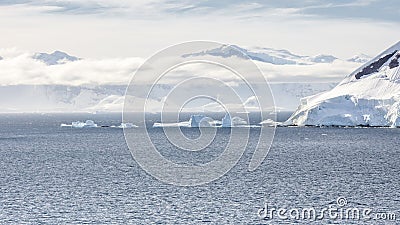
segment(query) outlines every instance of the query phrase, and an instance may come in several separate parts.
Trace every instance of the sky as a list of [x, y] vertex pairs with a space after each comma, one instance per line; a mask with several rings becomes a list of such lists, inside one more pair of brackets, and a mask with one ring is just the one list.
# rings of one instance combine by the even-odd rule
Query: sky
[[373, 56], [398, 41], [400, 36], [400, 2], [396, 0], [314, 0], [296, 1], [284, 0], [280, 1], [270, 0], [244, 1], [234, 0], [206, 1], [185, 0], [181, 1], [169, 0], [90, 0], [86, 1], [76, 0], [39, 0], [35, 1], [25, 0], [1, 0], [0, 5], [0, 48], [34, 52], [51, 52], [55, 50], [61, 50], [80, 57], [101, 59], [114, 58], [139, 57], [146, 58], [165, 47], [185, 41], [198, 40], [210, 40], [247, 47], [259, 46], [290, 50], [295, 53], [304, 55], [329, 54], [342, 58], [348, 58], [360, 52]]
[[[185, 42], [196, 40], [207, 40], [236, 45], [248, 49], [263, 47], [288, 50], [297, 55], [313, 56], [320, 54], [328, 54], [345, 60], [327, 64], [319, 64], [310, 66], [294, 65], [279, 66], [263, 63], [258, 65], [271, 82], [339, 82], [361, 65], [344, 61], [355, 55], [363, 53], [373, 57], [399, 41], [400, 33], [400, 2], [393, 0], [336, 0], [275, 1], [269, 0], [244, 1], [234, 0], [229, 1], [161, 0], [52, 0], [0, 0], [0, 60], [0, 85], [35, 84], [66, 84], [71, 85], [94, 84], [127, 84], [134, 73], [145, 60], [166, 47]], [[84, 60], [53, 66], [49, 66], [32, 58], [35, 53], [40, 52], [50, 53], [59, 50]]]

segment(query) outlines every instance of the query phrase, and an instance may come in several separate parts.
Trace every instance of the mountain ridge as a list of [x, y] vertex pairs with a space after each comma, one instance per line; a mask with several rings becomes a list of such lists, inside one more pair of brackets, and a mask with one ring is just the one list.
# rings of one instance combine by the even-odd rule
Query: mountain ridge
[[[335, 61], [340, 59], [332, 55], [323, 54], [319, 54], [314, 56], [308, 56], [298, 55], [284, 49], [278, 49], [262, 47], [258, 47], [251, 49], [247, 49], [240, 47], [236, 45], [222, 45], [221, 47], [199, 52], [182, 55], [184, 57], [199, 56], [206, 55], [225, 57], [223, 58], [235, 56], [241, 58], [247, 59], [247, 57], [253, 60], [272, 64], [277, 65], [309, 65], [321, 63], [331, 63]], [[366, 55], [362, 54], [359, 56], [355, 56], [352, 58], [342, 61], [361, 63], [371, 59]], [[240, 51], [233, 51], [232, 47], [234, 48]]]

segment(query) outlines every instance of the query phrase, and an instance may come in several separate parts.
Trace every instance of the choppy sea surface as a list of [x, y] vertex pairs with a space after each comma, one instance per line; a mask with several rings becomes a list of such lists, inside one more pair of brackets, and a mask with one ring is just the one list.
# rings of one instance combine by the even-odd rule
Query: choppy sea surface
[[[122, 129], [106, 127], [81, 129], [60, 127], [60, 123], [68, 123], [78, 120], [92, 119], [100, 125], [119, 125], [120, 115], [7, 114], [0, 117], [0, 224], [311, 224], [400, 224], [400, 129], [372, 128], [277, 128], [275, 139], [267, 157], [258, 169], [252, 172], [247, 169], [257, 140], [250, 138], [249, 147], [237, 165], [223, 177], [206, 185], [191, 187], [180, 187], [163, 183], [149, 175], [134, 161], [126, 144]], [[173, 160], [182, 162], [191, 157], [196, 163], [207, 162], [224, 148], [226, 139], [231, 135], [229, 129], [218, 129], [217, 138], [203, 154], [179, 154], [164, 141], [162, 128], [148, 128], [149, 135], [162, 146], [158, 151]], [[295, 218], [296, 210], [313, 207], [318, 212], [324, 208], [337, 207], [338, 216], [323, 214], [322, 218], [312, 221], [307, 218]], [[340, 208], [371, 209], [370, 219], [340, 218]], [[293, 218], [280, 218], [276, 213], [271, 217], [261, 216], [265, 212], [270, 212], [271, 208], [291, 210]], [[262, 128], [251, 128], [251, 137], [257, 136]], [[189, 136], [196, 136], [196, 130], [182, 129]], [[338, 205], [337, 198], [344, 200], [346, 204]], [[137, 145], [142, 146], [139, 139]]]

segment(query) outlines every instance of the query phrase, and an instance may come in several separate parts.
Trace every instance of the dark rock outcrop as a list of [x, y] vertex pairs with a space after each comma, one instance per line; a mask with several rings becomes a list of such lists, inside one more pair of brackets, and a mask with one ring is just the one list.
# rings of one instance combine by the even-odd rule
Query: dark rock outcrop
[[399, 52], [394, 59], [393, 58], [389, 64], [389, 68], [391, 69], [399, 66], [399, 62], [400, 54]]
[[360, 79], [362, 76], [377, 72], [378, 72], [381, 67], [392, 57], [398, 52], [396, 51], [395, 51], [392, 53], [387, 55], [372, 63], [363, 68], [361, 71], [356, 74], [355, 75], [356, 79]]

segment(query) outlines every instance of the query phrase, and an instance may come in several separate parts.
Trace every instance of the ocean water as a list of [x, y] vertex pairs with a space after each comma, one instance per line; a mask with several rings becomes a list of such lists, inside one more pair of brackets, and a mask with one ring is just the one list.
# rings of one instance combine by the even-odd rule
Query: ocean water
[[[100, 125], [119, 124], [119, 115], [62, 115], [58, 114], [36, 115], [24, 114], [0, 116], [0, 224], [311, 224], [310, 220], [298, 218], [281, 219], [276, 215], [271, 218], [260, 217], [260, 212], [265, 212], [265, 204], [272, 208], [299, 209], [307, 207], [318, 209], [330, 206], [338, 207], [337, 198], [348, 201], [345, 207], [370, 208], [372, 217], [379, 213], [388, 217], [395, 215], [395, 219], [365, 220], [330, 218], [327, 214], [315, 224], [400, 224], [400, 129], [358, 128], [277, 128], [274, 143], [267, 157], [259, 168], [251, 173], [247, 168], [256, 144], [256, 138], [250, 138], [249, 147], [237, 165], [223, 177], [206, 185], [191, 187], [179, 187], [163, 183], [146, 173], [133, 159], [126, 144], [122, 130], [110, 127], [86, 129], [60, 128], [60, 123], [68, 123], [78, 120], [93, 119]], [[230, 134], [229, 129], [218, 129], [217, 138], [204, 153], [178, 153], [167, 144], [161, 128], [149, 128], [149, 135], [162, 146], [159, 151], [166, 157], [179, 162], [204, 163], [219, 154]], [[197, 136], [196, 130], [181, 129], [188, 136]], [[261, 128], [252, 128], [250, 137], [256, 137]]]

